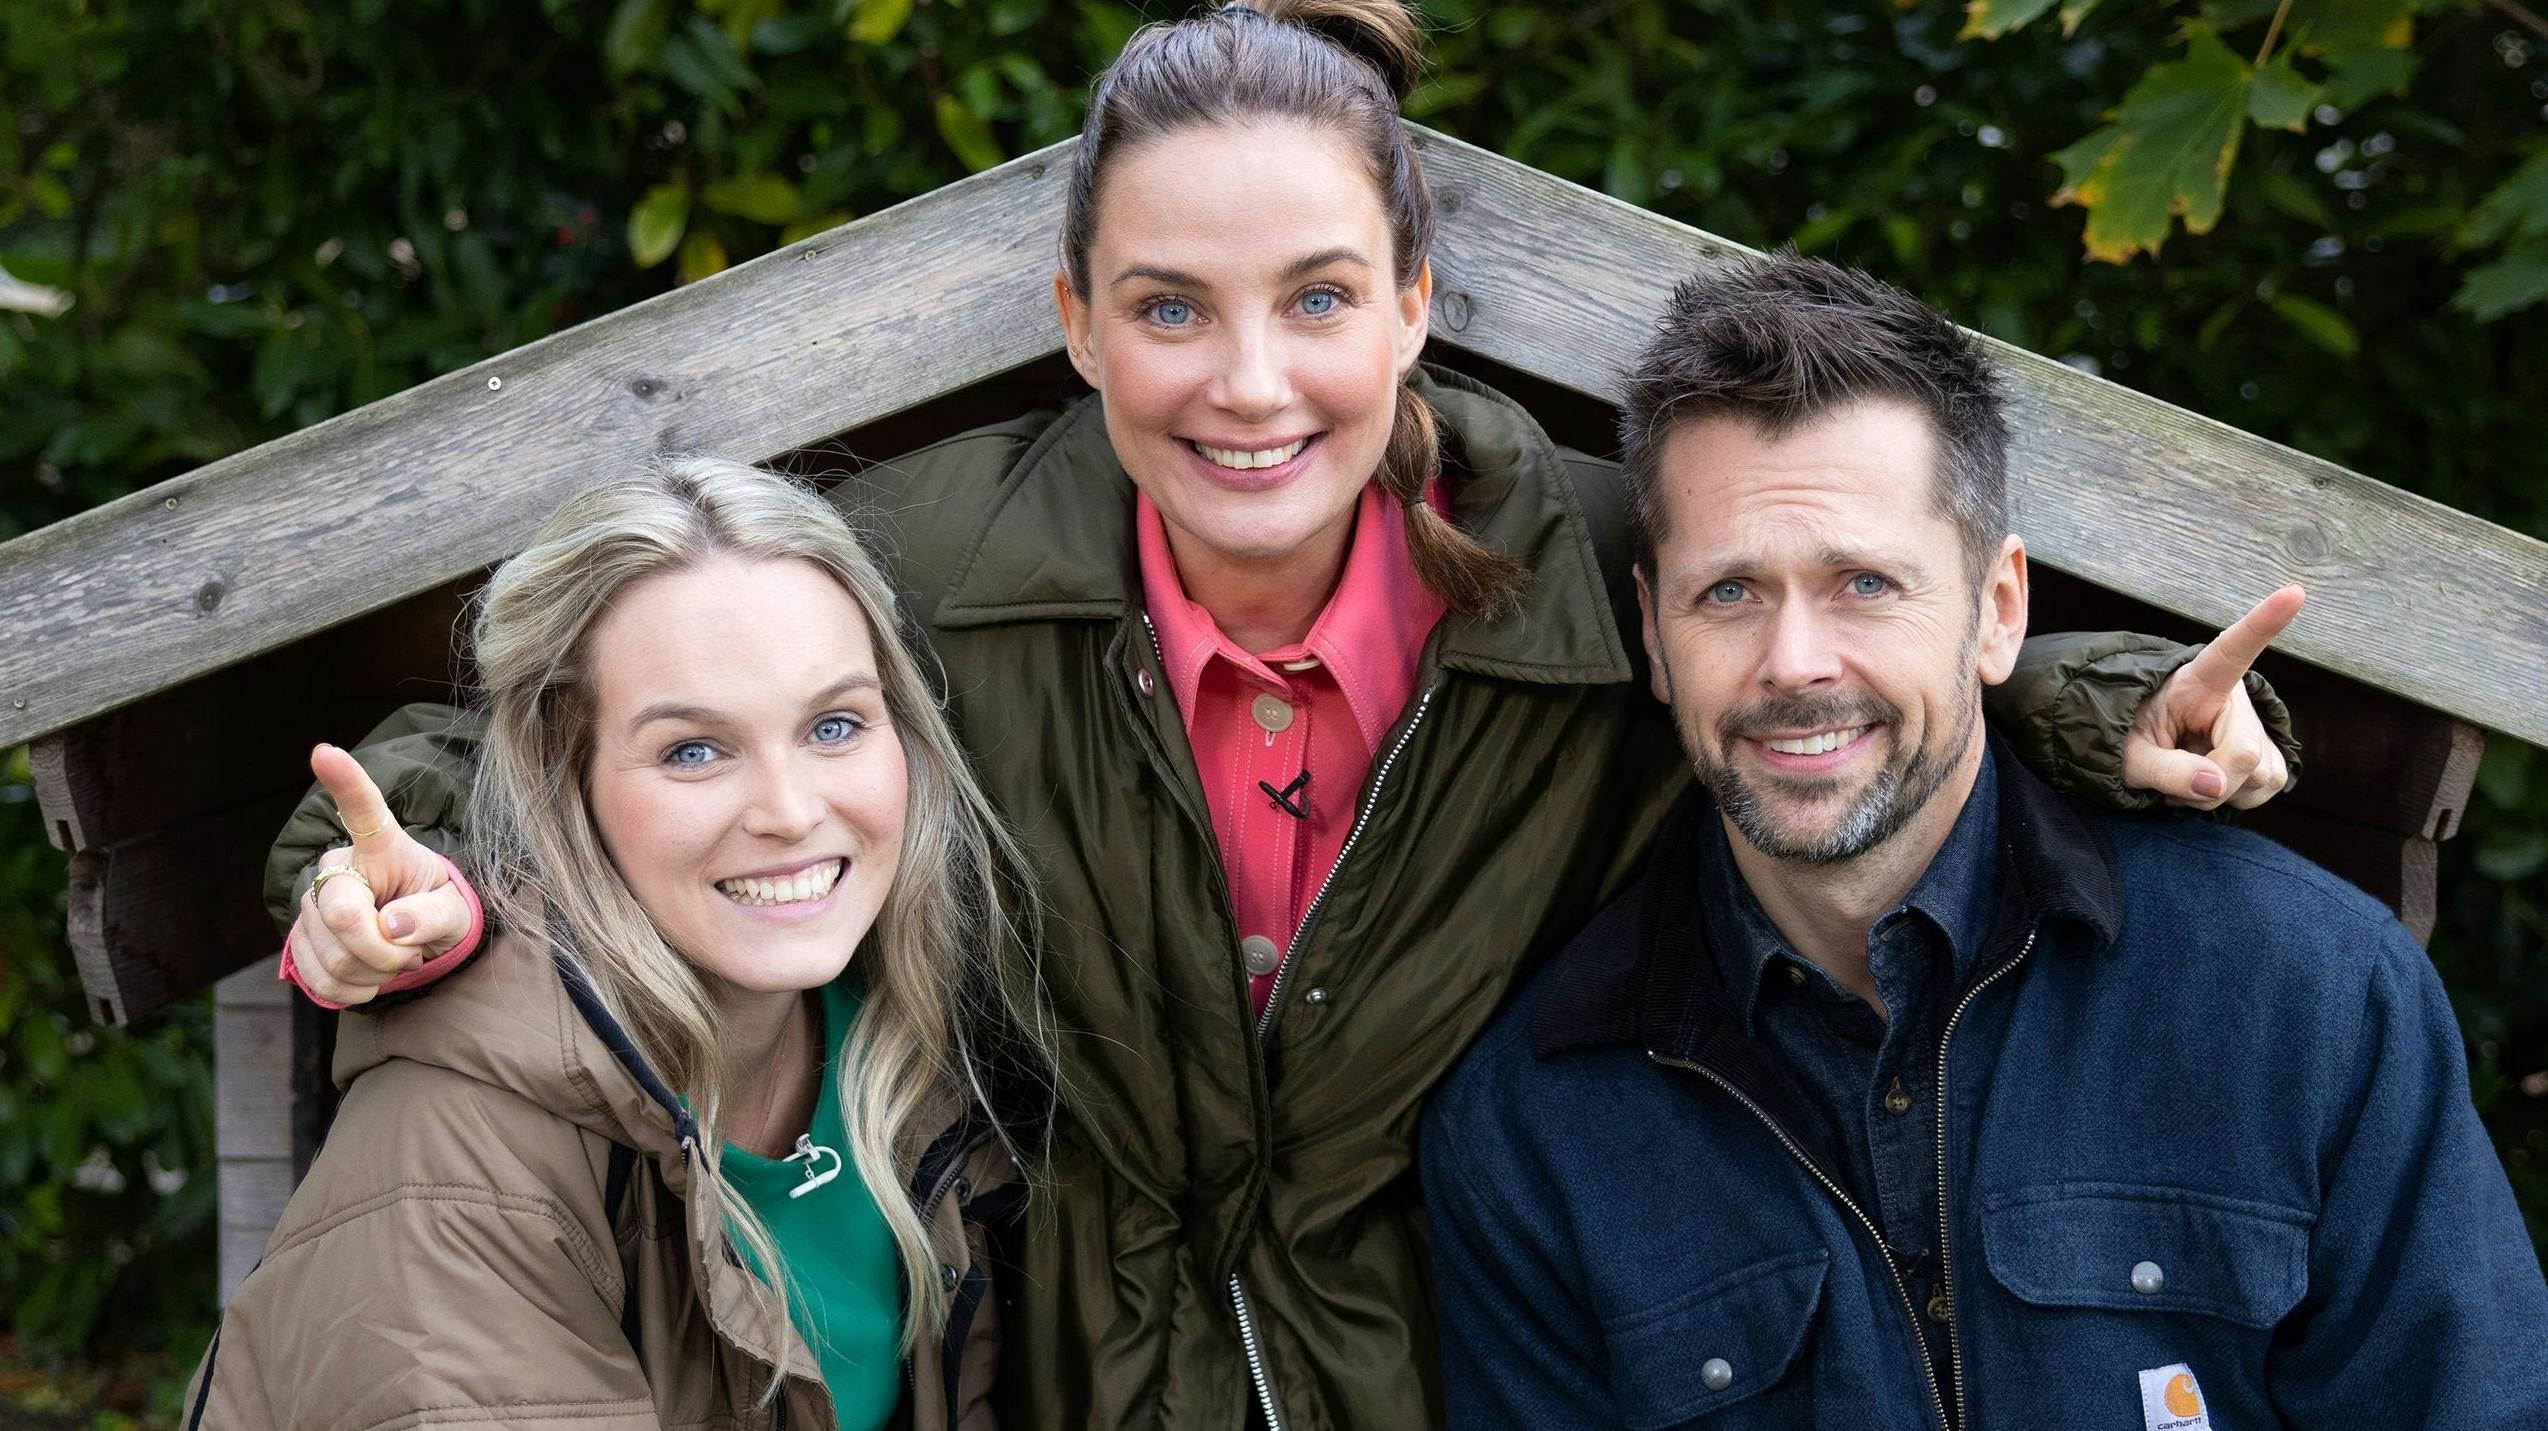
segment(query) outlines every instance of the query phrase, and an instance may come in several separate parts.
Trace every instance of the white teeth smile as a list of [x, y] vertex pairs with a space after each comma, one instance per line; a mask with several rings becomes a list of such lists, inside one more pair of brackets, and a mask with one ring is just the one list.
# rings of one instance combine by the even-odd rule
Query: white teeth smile
[[816, 901], [828, 895], [845, 868], [847, 861], [835, 859], [785, 877], [729, 879], [717, 882], [717, 888], [729, 898], [747, 906], [766, 907]]
[[1767, 739], [1762, 743], [1771, 750], [1781, 753], [1804, 756], [1823, 754], [1854, 743], [1869, 727], [1858, 727], [1844, 730], [1832, 731], [1797, 739]]
[[1306, 444], [1307, 438], [1286, 445], [1252, 452], [1217, 448], [1198, 443], [1192, 444], [1195, 450], [1217, 465], [1242, 470], [1278, 466], [1296, 456]]

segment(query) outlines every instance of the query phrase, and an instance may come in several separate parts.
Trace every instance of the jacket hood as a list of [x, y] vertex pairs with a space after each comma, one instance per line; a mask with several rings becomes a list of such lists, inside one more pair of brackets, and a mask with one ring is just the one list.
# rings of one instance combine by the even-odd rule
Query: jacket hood
[[[1629, 681], [1631, 670], [1598, 554], [1563, 461], [1546, 433], [1513, 401], [1458, 373], [1424, 364], [1409, 379], [1436, 414], [1454, 515], [1471, 535], [1524, 563], [1530, 574], [1515, 612], [1490, 622], [1449, 615], [1440, 626], [1442, 664], [1511, 679], [1588, 684]], [[1133, 506], [1134, 490], [1106, 433], [1101, 401], [1091, 394], [1067, 405], [1011, 470], [954, 567], [945, 597], [930, 616], [934, 627], [956, 629], [1026, 621], [1119, 619], [1141, 607]]]
[[516, 1094], [591, 1132], [649, 1155], [673, 1157], [698, 1139], [696, 1124], [572, 965], [509, 932], [436, 988], [433, 998], [411, 1001], [371, 1017], [341, 1020], [332, 1076], [341, 1088], [375, 1065], [394, 1058], [440, 1068]]

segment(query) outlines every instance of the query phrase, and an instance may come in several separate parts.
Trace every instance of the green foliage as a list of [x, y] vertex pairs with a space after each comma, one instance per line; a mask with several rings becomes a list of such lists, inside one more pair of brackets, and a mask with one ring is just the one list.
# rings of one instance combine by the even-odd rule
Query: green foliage
[[2252, 108], [2258, 104], [2254, 73], [2205, 28], [2193, 27], [2185, 59], [2152, 68], [2125, 96], [2111, 123], [2052, 157], [2064, 171], [2065, 185], [2052, 202], [2080, 204], [2090, 210], [2084, 238], [2090, 257], [2119, 263], [2142, 249], [2156, 255], [2174, 215], [2193, 233], [2207, 233], [2220, 217], [2227, 179]]
[[[2157, 255], [2176, 218], [2190, 234], [2207, 232], [2223, 211], [2240, 142], [2249, 126], [2304, 134], [2314, 117], [2330, 123], [2379, 94], [2403, 94], [2415, 75], [2414, 22], [2421, 0], [2210, 0], [2181, 7], [2184, 57], [2150, 66], [2101, 127], [2054, 156], [2065, 177], [2052, 202], [2086, 206], [2085, 248], [2090, 258], [2120, 264], [2140, 252]], [[2050, 0], [1972, 0], [1965, 36], [1996, 39], [2028, 26], [2050, 9]], [[2260, 28], [2263, 36], [2252, 63], [2231, 50], [2223, 36]], [[2153, 22], [2145, 12], [2113, 21], [2147, 31]], [[2313, 79], [2297, 68], [2295, 54], [2307, 54], [2321, 77]], [[2064, 35], [2075, 33], [2084, 15], [2063, 11]], [[2469, 310], [2490, 318], [2510, 309], [2469, 303]]]
[[2472, 213], [2458, 235], [2463, 246], [2474, 251], [2500, 247], [2504, 256], [2471, 271], [2453, 303], [2484, 321], [2494, 320], [2548, 297], [2548, 145], [2543, 145]]
[[[2548, 323], [2496, 321], [2548, 293], [2548, 71], [2516, 24], [2474, 0], [2291, 0], [2242, 0], [2099, 7], [2093, 1], [1613, 0], [1432, 0], [1434, 66], [1408, 108], [1427, 123], [1745, 243], [1799, 247], [1878, 270], [1991, 333], [2534, 534], [2548, 536]], [[234, 0], [21, 0], [0, 8], [0, 73], [16, 122], [0, 126], [0, 267], [25, 287], [0, 286], [0, 540], [763, 252], [1075, 132], [1086, 81], [1143, 19], [1181, 7], [1033, 0], [343, 0], [323, 7]], [[60, 936], [62, 862], [42, 841], [20, 769], [0, 788], [0, 1323], [54, 1347], [168, 1346], [182, 1364], [208, 1328], [207, 1018], [194, 1004], [127, 1034], [88, 1028]], [[2471, 1041], [2473, 1089], [2534, 1220], [2548, 1211], [2548, 754], [2497, 741], [2463, 836], [2444, 847], [2444, 923], [2433, 944]], [[2081, 260], [2087, 244], [2153, 258], [2128, 267]], [[101, 1148], [123, 1190], [80, 1183]], [[190, 1174], [173, 1194], [152, 1190], [151, 1167]], [[2085, 210], [2046, 206], [2058, 181]], [[2283, 573], [2233, 574], [2259, 592]]]

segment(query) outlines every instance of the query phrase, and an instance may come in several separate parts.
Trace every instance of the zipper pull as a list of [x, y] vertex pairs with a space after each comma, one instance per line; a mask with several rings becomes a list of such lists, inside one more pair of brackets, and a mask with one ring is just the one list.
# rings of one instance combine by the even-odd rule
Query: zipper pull
[[[840, 1175], [844, 1161], [837, 1151], [813, 1142], [809, 1134], [800, 1134], [796, 1141], [795, 1150], [781, 1161], [787, 1163], [805, 1163], [805, 1180], [789, 1191], [790, 1199], [798, 1198], [834, 1180]], [[829, 1168], [821, 1167], [824, 1157], [831, 1159]]]

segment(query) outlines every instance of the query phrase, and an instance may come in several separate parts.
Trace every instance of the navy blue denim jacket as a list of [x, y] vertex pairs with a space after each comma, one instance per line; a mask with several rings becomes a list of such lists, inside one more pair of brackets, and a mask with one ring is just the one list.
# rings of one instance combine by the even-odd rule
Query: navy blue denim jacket
[[2548, 1428], [2548, 1285], [2468, 1093], [2461, 1038], [2438, 980], [2414, 940], [2372, 899], [2268, 841], [2216, 823], [2093, 812], [2054, 795], [1993, 742], [2005, 874], [1994, 932], [1944, 1017], [1941, 1229], [1957, 1378], [1933, 1377], [1918, 1349], [1914, 1302], [1865, 1210], [1832, 1174], [1833, 1152], [1802, 1139], [1794, 1086], [1741, 1024], [1707, 944], [1696, 862], [1714, 805], [1695, 788], [1667, 821], [1645, 876], [1526, 989], [1446, 1084], [1425, 1121], [1420, 1161], [1431, 1222], [1452, 1427], [2079, 1429]]

